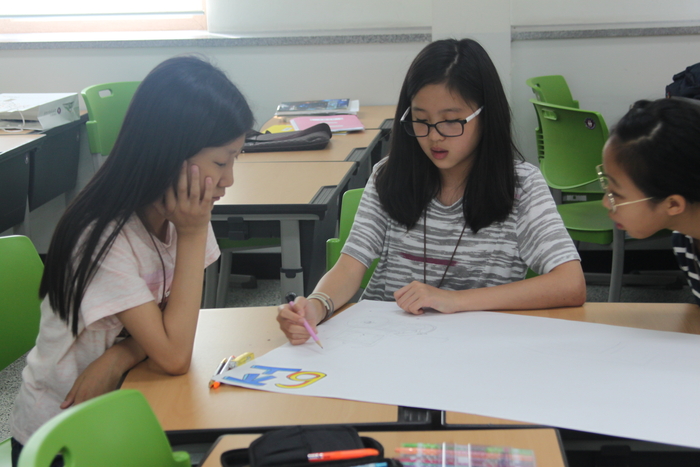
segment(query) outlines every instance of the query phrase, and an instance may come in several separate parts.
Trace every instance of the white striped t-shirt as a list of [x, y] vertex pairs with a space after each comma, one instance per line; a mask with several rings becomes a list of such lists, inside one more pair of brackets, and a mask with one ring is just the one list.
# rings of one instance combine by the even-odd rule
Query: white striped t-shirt
[[[538, 169], [529, 163], [515, 162], [517, 178], [513, 211], [505, 221], [494, 223], [474, 234], [467, 226], [441, 288], [448, 290], [462, 290], [499, 285], [523, 279], [529, 267], [539, 274], [547, 273], [557, 266], [572, 260], [580, 260], [578, 253], [564, 226], [548, 187]], [[362, 299], [394, 301], [393, 292], [415, 280], [423, 282], [424, 266], [423, 218], [409, 231], [390, 217], [382, 207], [374, 183], [376, 169], [367, 184], [350, 234], [342, 251], [367, 266], [378, 256], [380, 260]], [[445, 206], [434, 198], [427, 207], [427, 285], [438, 286], [464, 225], [462, 199], [450, 206]]]

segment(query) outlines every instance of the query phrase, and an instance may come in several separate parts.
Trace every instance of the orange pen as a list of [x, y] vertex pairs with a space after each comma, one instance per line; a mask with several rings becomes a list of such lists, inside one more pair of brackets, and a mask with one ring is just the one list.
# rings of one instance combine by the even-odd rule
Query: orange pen
[[372, 448], [362, 448], [358, 449], [324, 452], [310, 453], [306, 456], [310, 462], [328, 461], [352, 459], [379, 455], [379, 451]]

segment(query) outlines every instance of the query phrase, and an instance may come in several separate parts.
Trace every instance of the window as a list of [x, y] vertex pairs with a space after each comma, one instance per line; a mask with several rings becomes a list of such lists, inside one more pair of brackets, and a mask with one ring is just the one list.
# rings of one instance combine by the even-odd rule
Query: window
[[5, 33], [87, 32], [120, 31], [196, 30], [206, 30], [205, 0], [130, 0], [108, 1], [82, 0], [66, 0], [58, 2], [54, 0], [16, 0], [3, 2], [0, 8], [0, 32]]

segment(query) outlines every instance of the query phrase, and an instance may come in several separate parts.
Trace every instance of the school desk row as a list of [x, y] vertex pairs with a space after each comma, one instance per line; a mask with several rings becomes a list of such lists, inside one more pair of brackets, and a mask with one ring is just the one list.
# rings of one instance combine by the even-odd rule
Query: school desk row
[[74, 188], [78, 170], [80, 129], [86, 118], [54, 128], [42, 134], [16, 134], [0, 131], [0, 233], [24, 222], [27, 212], [33, 211], [54, 198]]
[[[257, 236], [280, 238], [282, 259], [281, 292], [309, 293], [325, 270], [325, 240], [335, 235], [340, 196], [347, 189], [365, 186], [373, 163], [383, 156], [395, 106], [365, 106], [358, 115], [367, 130], [343, 135], [334, 135], [326, 149], [313, 151], [273, 152], [241, 154], [235, 168], [235, 184], [216, 205], [213, 212], [214, 225], [218, 236], [234, 240]], [[0, 233], [15, 226], [15, 233], [28, 234], [28, 229], [17, 229], [25, 220], [26, 214], [61, 194], [83, 186], [76, 186], [81, 147], [80, 134], [88, 115], [83, 115], [82, 119], [53, 129], [43, 134], [0, 136]], [[49, 239], [57, 217], [44, 222], [41, 218], [37, 223]], [[275, 122], [273, 118], [265, 127]]]
[[[321, 150], [249, 153], [240, 154], [234, 170], [235, 183], [214, 206], [212, 221], [217, 237], [233, 240], [245, 240], [258, 237], [280, 238], [281, 246], [280, 297], [291, 291], [301, 295], [310, 293], [325, 271], [325, 241], [335, 236], [340, 199], [345, 190], [364, 186], [369, 177], [373, 163], [382, 157], [388, 135], [388, 123], [393, 117], [395, 106], [363, 107], [358, 116], [366, 127], [365, 131], [333, 135], [327, 147]], [[264, 124], [262, 130], [281, 120], [273, 119]], [[206, 306], [211, 306], [212, 302], [209, 298]]]
[[[121, 387], [141, 390], [174, 444], [215, 441], [220, 435], [264, 432], [272, 428], [290, 425], [325, 424], [350, 424], [363, 431], [406, 431], [502, 429], [506, 434], [514, 430], [529, 430], [545, 428], [514, 421], [461, 413], [444, 412], [328, 398], [281, 394], [229, 386], [209, 390], [208, 383], [222, 357], [249, 352], [260, 356], [284, 344], [286, 340], [276, 322], [277, 307], [205, 309], [200, 312], [190, 372], [181, 376], [168, 376], [150, 367], [146, 360], [128, 373]], [[518, 314], [656, 330], [700, 334], [700, 307], [691, 304], [587, 303], [583, 307], [513, 312]], [[236, 438], [229, 438], [228, 446], [237, 444]], [[464, 434], [459, 440], [473, 439]], [[554, 451], [560, 453], [558, 440]], [[534, 436], [532, 431], [521, 436]], [[553, 463], [544, 463], [540, 465], [562, 465]], [[552, 437], [545, 431], [544, 438]], [[528, 448], [527, 443], [517, 447]], [[502, 443], [510, 442], [503, 438]]]

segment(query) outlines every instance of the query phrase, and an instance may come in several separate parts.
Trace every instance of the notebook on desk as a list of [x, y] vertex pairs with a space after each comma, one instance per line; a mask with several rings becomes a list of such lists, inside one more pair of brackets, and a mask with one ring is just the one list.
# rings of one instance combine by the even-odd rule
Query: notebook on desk
[[353, 115], [333, 115], [331, 116], [306, 116], [293, 118], [290, 123], [291, 123], [295, 130], [303, 130], [318, 124], [323, 123], [328, 124], [333, 133], [343, 132], [362, 131], [364, 130], [364, 126], [357, 116]]

